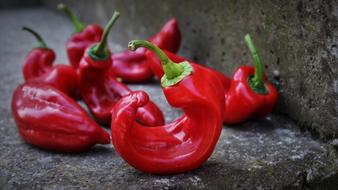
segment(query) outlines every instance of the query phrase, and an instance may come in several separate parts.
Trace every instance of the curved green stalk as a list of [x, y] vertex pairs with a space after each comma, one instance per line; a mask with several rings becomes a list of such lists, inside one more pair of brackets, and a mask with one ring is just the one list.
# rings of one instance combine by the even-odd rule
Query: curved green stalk
[[71, 21], [74, 28], [74, 30], [76, 33], [80, 32], [85, 28], [85, 24], [81, 22], [78, 18], [66, 5], [61, 3], [57, 7], [58, 9], [64, 12]]
[[247, 34], [244, 39], [251, 53], [253, 58], [253, 62], [255, 70], [255, 74], [251, 77], [248, 80], [251, 87], [255, 92], [262, 94], [266, 94], [267, 92], [263, 79], [263, 66], [261, 62], [255, 46], [250, 35], [248, 34]]
[[150, 50], [159, 57], [160, 60], [162, 64], [164, 72], [167, 78], [168, 79], [172, 79], [182, 74], [184, 70], [183, 66], [179, 64], [177, 64], [170, 60], [164, 52], [159, 48], [153, 44], [145, 40], [132, 40], [134, 41], [130, 41], [128, 45], [128, 49], [134, 51], [138, 48], [140, 47], [144, 47]]
[[115, 11], [113, 14], [113, 15], [107, 24], [104, 30], [103, 34], [99, 43], [93, 46], [92, 47], [89, 52], [91, 57], [95, 59], [105, 59], [108, 57], [109, 51], [107, 47], [106, 47], [108, 35], [112, 27], [118, 18], [119, 18], [120, 14], [119, 12]]
[[47, 44], [45, 43], [43, 39], [37, 32], [32, 29], [28, 27], [24, 26], [23, 28], [22, 26], [22, 30], [26, 31], [32, 34], [37, 40], [39, 45], [36, 47], [41, 48], [48, 48]]

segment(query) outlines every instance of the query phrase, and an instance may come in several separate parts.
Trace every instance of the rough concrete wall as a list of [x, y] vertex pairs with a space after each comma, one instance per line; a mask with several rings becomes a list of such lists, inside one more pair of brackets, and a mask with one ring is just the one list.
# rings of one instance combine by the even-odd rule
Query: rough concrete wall
[[24, 7], [37, 6], [42, 5], [42, 0], [23, 0], [25, 1], [21, 0], [1, 0], [0, 3], [0, 9], [18, 8]]
[[[99, 22], [103, 24], [110, 16], [113, 10], [121, 11], [121, 16], [111, 35], [112, 42], [120, 44], [121, 48], [125, 48], [129, 40], [138, 38], [143, 39], [148, 37], [156, 32], [166, 20], [172, 17], [177, 17], [183, 34], [183, 41], [180, 53], [199, 62], [216, 68], [229, 76], [237, 66], [252, 62], [243, 40], [245, 33], [251, 33], [253, 37], [270, 80], [277, 85], [280, 93], [280, 99], [277, 111], [286, 114], [303, 126], [324, 138], [335, 138], [338, 133], [337, 113], [338, 107], [337, 99], [338, 93], [338, 51], [337, 47], [338, 35], [338, 6], [336, 1], [324, 0], [269, 1], [219, 0], [208, 1], [198, 0], [166, 0], [162, 1], [148, 0], [139, 1], [135, 0], [85, 1], [65, 0], [64, 2], [70, 5], [87, 22]], [[53, 9], [59, 1], [44, 0]]]

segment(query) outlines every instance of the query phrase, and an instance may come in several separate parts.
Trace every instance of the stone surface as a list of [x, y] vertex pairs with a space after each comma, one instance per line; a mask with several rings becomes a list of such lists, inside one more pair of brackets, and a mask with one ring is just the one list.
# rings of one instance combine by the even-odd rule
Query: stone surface
[[[159, 1], [145, 0], [141, 1], [129, 0], [91, 1], [61, 0], [71, 5], [83, 19], [89, 23], [98, 21], [105, 24], [114, 9], [121, 11], [121, 17], [114, 29], [115, 33], [111, 37], [115, 43], [124, 48], [129, 40], [137, 38], [144, 39], [157, 32], [164, 22], [172, 17], [178, 18], [183, 37], [182, 47], [180, 53], [187, 57], [215, 68], [229, 75], [241, 64], [251, 63], [251, 59], [243, 40], [245, 33], [251, 33], [254, 39], [270, 80], [277, 85], [280, 93], [279, 112], [286, 114], [294, 120], [301, 126], [308, 129], [324, 139], [337, 137], [338, 131], [338, 90], [337, 86], [338, 76], [338, 3], [334, 0], [305, 0], [287, 1], [281, 0], [273, 1], [215, 0], [211, 1], [197, 0], [169, 0]], [[43, 0], [48, 6], [54, 9], [59, 1]]]
[[42, 0], [24, 0], [26, 1], [18, 0], [1, 0], [0, 3], [0, 9], [16, 8], [21, 7], [28, 7], [41, 6], [42, 4]]
[[[280, 115], [271, 115], [265, 119], [249, 122], [240, 126], [230, 127], [224, 126], [221, 137], [214, 153], [208, 161], [198, 169], [180, 175], [155, 176], [142, 173], [132, 168], [120, 158], [111, 145], [103, 146], [96, 146], [88, 152], [80, 154], [62, 154], [45, 151], [26, 144], [20, 139], [10, 112], [10, 100], [11, 94], [17, 85], [22, 82], [21, 69], [22, 61], [29, 50], [36, 44], [34, 38], [20, 29], [22, 25], [27, 25], [39, 31], [51, 48], [55, 49], [57, 53], [57, 62], [65, 63], [67, 59], [64, 50], [64, 44], [71, 30], [65, 18], [54, 12], [39, 8], [4, 11], [0, 12], [1, 33], [0, 38], [1, 45], [0, 60], [1, 65], [0, 74], [0, 183], [1, 189], [132, 189], [252, 189], [293, 188], [297, 189], [312, 188], [319, 188], [334, 189], [337, 185], [338, 157], [334, 145], [322, 143], [311, 138], [309, 134], [301, 132], [297, 126], [288, 118]], [[180, 111], [169, 108], [158, 85], [156, 82], [148, 84], [140, 85], [129, 85], [133, 89], [145, 89], [166, 115], [167, 122], [180, 116]], [[112, 45], [116, 49], [120, 48]]]

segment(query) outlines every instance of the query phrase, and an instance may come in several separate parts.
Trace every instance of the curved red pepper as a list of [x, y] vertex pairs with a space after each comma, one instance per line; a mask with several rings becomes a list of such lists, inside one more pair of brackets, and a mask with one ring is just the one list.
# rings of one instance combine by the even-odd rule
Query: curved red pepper
[[235, 71], [231, 81], [230, 87], [226, 96], [226, 102], [224, 116], [224, 123], [229, 124], [237, 124], [245, 121], [251, 118], [256, 118], [265, 116], [272, 111], [276, 104], [278, 99], [277, 91], [274, 86], [267, 81], [263, 74], [263, 68], [253, 43], [250, 36], [246, 34], [245, 40], [250, 50], [253, 55], [255, 67], [249, 66], [241, 66]]
[[[103, 35], [101, 42], [92, 46], [87, 49], [85, 54], [80, 63], [79, 71], [80, 81], [80, 89], [82, 97], [84, 101], [99, 123], [105, 125], [110, 124], [111, 119], [111, 115], [110, 113], [113, 107], [118, 100], [132, 91], [122, 83], [116, 80], [116, 78], [109, 68], [111, 68], [112, 62], [109, 50], [105, 46], [108, 33], [112, 25], [117, 18], [119, 14], [115, 13], [108, 24]], [[148, 126], [160, 125], [164, 123], [164, 118], [161, 111], [153, 102], [149, 102], [147, 105], [138, 111], [138, 121]]]
[[97, 143], [104, 144], [108, 144], [110, 140], [109, 134], [98, 126], [78, 104], [60, 91], [46, 84], [32, 82], [28, 82], [19, 86], [18, 86], [13, 95], [11, 106], [13, 115], [21, 136], [27, 143], [49, 150], [68, 152], [80, 152], [88, 149]]
[[31, 80], [40, 82], [51, 85], [66, 94], [74, 98], [78, 98], [78, 87], [79, 83], [77, 74], [75, 70], [71, 67], [66, 65], [60, 65], [52, 66], [55, 59], [55, 54], [53, 50], [48, 48], [46, 44], [38, 33], [31, 29], [23, 26], [23, 29], [31, 33], [37, 38], [39, 45], [38, 47], [31, 50], [24, 60], [22, 71], [23, 71], [23, 75], [25, 80]]
[[[111, 121], [111, 111], [116, 102], [124, 96], [130, 93], [132, 91], [122, 83], [116, 80], [116, 77], [109, 70], [112, 60], [108, 59], [100, 62], [94, 60], [86, 53], [82, 60], [80, 64], [79, 72], [80, 76], [80, 91], [83, 99], [86, 104], [91, 112], [95, 117], [98, 122], [103, 125], [108, 125]], [[159, 125], [164, 123], [164, 119], [163, 115], [161, 111], [153, 102], [149, 101], [149, 103], [137, 112], [139, 122], [149, 126], [154, 126]], [[88, 48], [87, 52], [90, 50]]]
[[183, 62], [178, 65], [172, 62], [157, 48], [148, 42], [136, 40], [129, 43], [129, 47], [132, 51], [141, 46], [146, 47], [155, 52], [160, 56], [166, 73], [164, 79], [162, 79], [162, 88], [167, 100], [171, 106], [182, 109], [184, 113], [180, 118], [166, 125], [149, 128], [143, 126], [136, 122], [135, 118], [137, 110], [148, 102], [148, 95], [144, 92], [135, 92], [122, 98], [112, 110], [112, 121], [111, 126], [113, 143], [115, 148], [124, 160], [134, 167], [142, 171], [151, 173], [160, 174], [177, 173], [191, 170], [198, 167], [207, 160], [212, 153], [220, 135], [222, 124], [224, 97], [224, 93], [221, 82], [210, 70], [198, 65], [187, 62]]
[[[140, 82], [144, 82], [150, 80], [153, 76], [153, 74], [146, 59], [144, 55], [145, 49], [141, 48], [134, 52], [132, 52], [127, 50], [113, 55], [112, 54], [113, 64], [112, 68], [117, 77], [121, 77], [124, 82], [135, 83]], [[177, 21], [174, 17], [166, 23], [159, 32], [150, 38], [149, 37], [149, 41], [153, 43], [162, 49], [164, 49], [173, 52], [177, 52], [179, 48], [181, 41], [181, 33], [178, 26]]]
[[103, 32], [103, 30], [99, 25], [95, 24], [88, 25], [86, 26], [82, 23], [79, 20], [76, 16], [68, 7], [63, 4], [59, 4], [57, 8], [65, 12], [67, 16], [71, 19], [75, 32], [68, 40], [66, 44], [67, 53], [69, 60], [71, 64], [74, 68], [78, 68], [80, 61], [84, 54], [86, 49], [87, 48], [93, 44], [99, 42], [102, 36]]

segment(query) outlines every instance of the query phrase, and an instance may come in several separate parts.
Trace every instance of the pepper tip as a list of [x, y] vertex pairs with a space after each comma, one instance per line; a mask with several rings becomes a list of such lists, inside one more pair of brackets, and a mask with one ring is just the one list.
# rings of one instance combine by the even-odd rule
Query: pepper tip
[[251, 39], [251, 37], [249, 33], [247, 33], [244, 38], [246, 42], [247, 41]]
[[62, 10], [64, 10], [66, 6], [65, 4], [61, 3], [57, 5], [57, 9]]
[[128, 44], [128, 49], [132, 51], [135, 51], [136, 50], [135, 41], [133, 40], [134, 41], [130, 41]]
[[111, 141], [110, 136], [103, 128], [99, 137], [98, 142], [100, 144], [109, 144]]
[[120, 12], [118, 11], [114, 11], [114, 13], [116, 16], [120, 16]]

